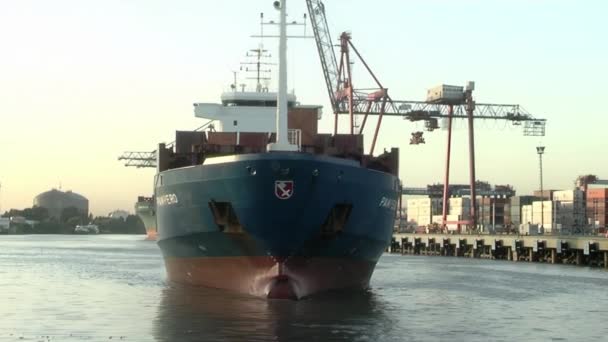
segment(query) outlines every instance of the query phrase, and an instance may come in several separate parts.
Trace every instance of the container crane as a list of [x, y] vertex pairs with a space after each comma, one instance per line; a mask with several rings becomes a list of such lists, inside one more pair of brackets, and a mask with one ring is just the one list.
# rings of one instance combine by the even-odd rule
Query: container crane
[[[126, 162], [124, 165], [128, 167], [145, 168], [149, 167], [154, 168], [157, 166], [156, 159], [156, 150], [148, 152], [134, 151], [130, 151], [124, 152], [120, 157], [119, 155], [118, 160]], [[213, 123], [214, 120], [210, 120], [203, 125], [193, 131], [201, 131], [207, 129], [212, 131], [214, 130]], [[176, 142], [174, 141], [167, 144], [166, 147], [170, 149]]]
[[[354, 115], [363, 115], [363, 121], [357, 134], [362, 134], [369, 115], [378, 116], [370, 151], [373, 155], [383, 116], [399, 116], [412, 122], [423, 121], [427, 130], [432, 131], [438, 128], [438, 119], [446, 117], [448, 134], [445, 176], [443, 196], [443, 226], [449, 223], [468, 224], [476, 228], [476, 192], [474, 126], [474, 119], [506, 120], [516, 125], [523, 125], [524, 136], [544, 136], [546, 120], [533, 117], [518, 105], [504, 104], [476, 103], [473, 98], [474, 83], [470, 81], [457, 98], [440, 97], [426, 101], [394, 100], [389, 96], [387, 88], [383, 86], [352, 42], [351, 35], [345, 32], [340, 35], [340, 54], [339, 65], [335, 56], [327, 22], [325, 8], [321, 0], [307, 0], [308, 10], [330, 100], [334, 113], [334, 135], [338, 130], [338, 115], [347, 113], [350, 118], [349, 134], [355, 134]], [[468, 120], [469, 147], [470, 191], [472, 202], [469, 221], [446, 222], [451, 153], [452, 121], [459, 118]], [[353, 54], [359, 60], [376, 84], [371, 88], [355, 88], [351, 68]], [[409, 144], [424, 143], [423, 132], [414, 132]]]

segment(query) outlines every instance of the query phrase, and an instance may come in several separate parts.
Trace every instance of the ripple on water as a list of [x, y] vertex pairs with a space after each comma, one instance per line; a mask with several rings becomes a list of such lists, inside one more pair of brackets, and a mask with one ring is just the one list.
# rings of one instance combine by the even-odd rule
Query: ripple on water
[[605, 293], [608, 273], [601, 270], [561, 266], [436, 257], [386, 255], [381, 260], [372, 279], [372, 288], [368, 291], [328, 294], [297, 302], [271, 301], [215, 290], [175, 286], [166, 283], [161, 253], [155, 243], [142, 241], [142, 236], [0, 236], [0, 340], [19, 341], [235, 341], [424, 341], [432, 340], [501, 341], [575, 340], [602, 341], [608, 333], [604, 320], [608, 311], [608, 299]]

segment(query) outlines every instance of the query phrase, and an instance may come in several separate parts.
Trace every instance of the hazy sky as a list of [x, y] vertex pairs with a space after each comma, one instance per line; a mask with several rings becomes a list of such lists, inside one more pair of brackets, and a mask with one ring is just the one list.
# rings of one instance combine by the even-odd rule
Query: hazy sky
[[[276, 15], [270, 0], [228, 1], [58, 0], [52, 1], [0, 0], [0, 173], [2, 210], [31, 206], [34, 195], [60, 185], [89, 197], [91, 209], [96, 216], [118, 208], [132, 211], [137, 195], [151, 195], [154, 169], [125, 168], [116, 158], [125, 150], [154, 151], [158, 142], [173, 140], [175, 130], [195, 129], [202, 121], [193, 117], [192, 102], [217, 102], [222, 91], [226, 89], [246, 50], [257, 46], [257, 40], [249, 37], [258, 32], [259, 12], [264, 11], [268, 20]], [[531, 192], [538, 184], [538, 159], [534, 148], [539, 142], [547, 146], [544, 162], [545, 188], [571, 188], [576, 175], [590, 172], [607, 179], [608, 113], [601, 101], [606, 98], [608, 74], [607, 1], [513, 0], [498, 1], [396, 0], [392, 1], [326, 0], [326, 10], [333, 37], [345, 30], [352, 32], [353, 41], [394, 99], [423, 100], [427, 88], [443, 83], [463, 85], [469, 80], [475, 80], [477, 102], [518, 103], [534, 115], [549, 119], [546, 138], [523, 137], [521, 129], [502, 122], [476, 122], [477, 176], [494, 184], [513, 184], [520, 193]], [[383, 122], [378, 148], [401, 147], [401, 176], [406, 186], [421, 186], [443, 180], [446, 132], [425, 133], [426, 145], [409, 145], [410, 133], [423, 127], [394, 117]], [[302, 103], [325, 105], [322, 129], [329, 132], [332, 119], [317, 52], [313, 40], [289, 40], [289, 83]], [[459, 183], [468, 181], [468, 161], [465, 122], [456, 122], [452, 180]], [[289, 0], [288, 12], [293, 19], [300, 18], [306, 9], [304, 0]], [[360, 63], [355, 65], [355, 83], [361, 74]], [[371, 86], [363, 77], [357, 87]], [[267, 46], [273, 49], [277, 42], [267, 41]]]

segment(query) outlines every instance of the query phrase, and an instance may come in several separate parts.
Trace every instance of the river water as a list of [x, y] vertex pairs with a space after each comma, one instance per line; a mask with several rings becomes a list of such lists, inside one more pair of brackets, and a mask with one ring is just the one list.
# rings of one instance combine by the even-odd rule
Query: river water
[[457, 258], [385, 255], [377, 265], [369, 292], [335, 293], [297, 302], [264, 300], [215, 290], [178, 287], [167, 284], [161, 253], [154, 242], [144, 241], [142, 236], [99, 235], [95, 236], [71, 236], [51, 235], [0, 236], [0, 341], [310, 341], [608, 341], [608, 273], [602, 269]]

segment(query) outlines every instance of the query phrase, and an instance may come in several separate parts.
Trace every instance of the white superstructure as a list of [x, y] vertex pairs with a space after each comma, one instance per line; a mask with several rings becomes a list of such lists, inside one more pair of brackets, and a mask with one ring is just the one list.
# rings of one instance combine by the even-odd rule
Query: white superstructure
[[[194, 103], [195, 116], [198, 117], [217, 121], [216, 130], [224, 132], [256, 132], [263, 133], [276, 131], [277, 93], [273, 92], [233, 92], [226, 92], [222, 94], [221, 99], [222, 103]], [[289, 107], [296, 105], [296, 96], [292, 94], [288, 94], [287, 99]]]
[[[217, 129], [223, 132], [237, 132], [276, 133], [276, 141], [267, 145], [268, 151], [299, 151], [301, 146], [293, 140], [299, 141], [299, 134], [288, 129], [288, 115], [289, 107], [293, 107], [296, 101], [295, 95], [287, 93], [287, 65], [286, 0], [274, 2], [274, 8], [280, 11], [279, 35], [278, 92], [275, 93], [264, 91], [260, 83], [259, 70], [260, 64], [259, 59], [264, 51], [262, 47], [255, 50], [258, 58], [257, 68], [258, 72], [258, 81], [255, 92], [237, 91], [222, 93], [222, 104], [204, 103], [195, 103], [195, 116], [218, 121]], [[236, 77], [233, 87], [236, 91]]]

